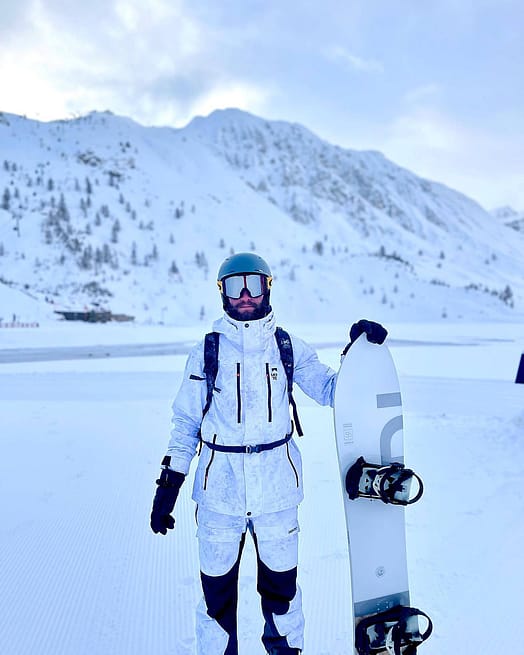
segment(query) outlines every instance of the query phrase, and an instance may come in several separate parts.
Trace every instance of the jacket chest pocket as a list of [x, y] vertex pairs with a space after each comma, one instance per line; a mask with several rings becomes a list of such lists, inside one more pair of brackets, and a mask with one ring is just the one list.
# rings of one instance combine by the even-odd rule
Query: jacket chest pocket
[[241, 423], [242, 415], [241, 387], [241, 366], [240, 362], [236, 362], [236, 393], [237, 415], [237, 423]]
[[284, 373], [278, 365], [267, 362], [265, 364], [265, 375], [267, 403], [267, 419], [270, 424], [273, 420], [273, 414], [274, 396], [278, 399], [279, 395], [282, 391], [280, 387], [283, 379]]
[[[272, 387], [271, 368], [269, 363], [266, 363], [265, 366], [266, 385], [267, 391], [267, 414], [268, 422], [272, 422]], [[275, 371], [277, 369], [272, 369]]]
[[274, 419], [275, 400], [278, 404], [280, 395], [284, 392], [280, 385], [285, 384], [285, 373], [276, 363], [266, 362], [260, 367], [255, 365], [247, 368], [239, 362], [235, 362], [233, 370], [234, 382], [231, 390], [234, 394], [235, 412], [234, 416], [237, 424], [242, 423], [244, 412], [256, 411], [258, 416], [265, 415], [268, 423], [272, 423]]

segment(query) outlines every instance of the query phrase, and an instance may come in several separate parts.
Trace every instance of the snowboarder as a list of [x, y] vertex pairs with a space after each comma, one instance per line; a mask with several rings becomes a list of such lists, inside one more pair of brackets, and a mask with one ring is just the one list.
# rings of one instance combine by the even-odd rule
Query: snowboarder
[[[303, 497], [301, 455], [292, 435], [294, 427], [301, 431], [291, 391], [292, 380], [309, 396], [322, 405], [333, 405], [336, 372], [320, 362], [314, 350], [303, 341], [277, 328], [270, 302], [272, 275], [268, 264], [257, 254], [239, 253], [226, 259], [220, 267], [217, 278], [225, 314], [213, 324], [213, 332], [190, 352], [181, 385], [173, 404], [172, 432], [153, 503], [151, 525], [153, 532], [165, 535], [176, 523], [171, 514], [194, 455], [201, 450], [191, 498], [197, 503], [197, 530], [203, 597], [197, 608], [197, 651], [199, 655], [238, 655], [237, 614], [239, 568], [246, 532], [252, 534], [257, 554], [257, 584], [265, 623], [262, 641], [269, 655], [298, 655], [303, 649], [304, 621], [301, 604], [301, 591], [297, 583], [298, 531], [297, 508]], [[368, 341], [384, 341], [386, 331], [379, 324], [361, 320], [352, 330], [352, 339], [366, 331]], [[290, 417], [289, 404], [293, 405], [293, 422]]]

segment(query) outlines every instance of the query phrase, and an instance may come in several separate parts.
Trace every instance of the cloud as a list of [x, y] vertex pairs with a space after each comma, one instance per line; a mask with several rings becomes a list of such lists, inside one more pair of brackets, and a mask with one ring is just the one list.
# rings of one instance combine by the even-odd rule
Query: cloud
[[239, 109], [248, 110], [255, 113], [264, 113], [264, 108], [267, 104], [271, 93], [270, 89], [261, 87], [247, 82], [234, 81], [234, 82], [219, 84], [194, 102], [189, 114], [188, 118], [194, 115], [206, 115], [215, 109], [224, 109], [233, 107]]
[[418, 105], [421, 103], [425, 103], [429, 101], [434, 101], [440, 98], [443, 90], [441, 85], [433, 82], [423, 84], [407, 91], [404, 95], [404, 100], [407, 104], [414, 105]]
[[463, 151], [465, 136], [463, 127], [458, 125], [448, 117], [433, 109], [427, 108], [416, 108], [408, 112], [397, 116], [389, 125], [387, 143], [389, 147], [414, 151], [422, 149], [429, 149], [435, 152], [457, 153]]
[[78, 6], [65, 0], [33, 0], [10, 22], [18, 26], [18, 39], [13, 38], [8, 49], [0, 50], [0, 109], [46, 120], [81, 114], [94, 109], [109, 109], [147, 124], [180, 124], [188, 121], [195, 112], [210, 111], [218, 106], [236, 106], [256, 111], [262, 110], [269, 91], [238, 75], [225, 72], [223, 35], [196, 17], [181, 0], [115, 0], [109, 3], [96, 0]]
[[354, 71], [366, 73], [384, 73], [384, 67], [382, 63], [378, 61], [370, 59], [365, 59], [350, 52], [347, 49], [340, 46], [332, 46], [324, 52], [326, 58], [336, 62], [341, 62]]
[[378, 146], [389, 158], [422, 176], [442, 182], [470, 196], [487, 208], [503, 204], [511, 204], [517, 209], [524, 209], [524, 174], [521, 163], [521, 154], [524, 148], [524, 135], [514, 132], [508, 133], [470, 124], [453, 117], [447, 112], [425, 104], [411, 107], [394, 118], [386, 127], [383, 140]]

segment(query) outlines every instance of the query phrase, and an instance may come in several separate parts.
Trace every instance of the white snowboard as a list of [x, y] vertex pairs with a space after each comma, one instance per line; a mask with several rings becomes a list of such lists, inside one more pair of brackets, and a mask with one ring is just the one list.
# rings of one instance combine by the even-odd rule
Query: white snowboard
[[403, 422], [401, 397], [397, 373], [390, 353], [386, 345], [370, 344], [363, 334], [351, 347], [345, 357], [340, 369], [336, 386], [334, 415], [336, 439], [344, 501], [349, 548], [354, 627], [362, 617], [384, 611], [398, 605], [410, 605], [407, 568], [404, 507], [365, 498], [349, 499], [345, 487], [345, 479], [348, 468], [362, 455], [367, 462], [375, 464], [403, 463]]

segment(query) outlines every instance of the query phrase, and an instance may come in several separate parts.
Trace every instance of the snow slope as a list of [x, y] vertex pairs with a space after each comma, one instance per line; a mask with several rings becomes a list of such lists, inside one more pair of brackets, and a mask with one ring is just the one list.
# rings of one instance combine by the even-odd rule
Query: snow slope
[[326, 143], [298, 124], [266, 120], [237, 110], [224, 110], [194, 120], [183, 129], [149, 128], [110, 113], [92, 113], [74, 120], [43, 123], [0, 112], [0, 302], [5, 285], [37, 300], [33, 307], [19, 308], [12, 297], [0, 306], [0, 316], [5, 322], [16, 312], [24, 320], [52, 320], [54, 309], [110, 308], [113, 312], [131, 314], [140, 322], [187, 324], [214, 314], [216, 304], [215, 273], [225, 256], [243, 250], [256, 250], [269, 259], [283, 298], [279, 311], [286, 320], [347, 320], [348, 307], [359, 314], [383, 314], [394, 320], [420, 320], [497, 318], [520, 321], [524, 312], [524, 234], [497, 220], [464, 194], [421, 178], [387, 160], [381, 153], [348, 150]]
[[[193, 502], [187, 482], [176, 507], [177, 528], [166, 538], [152, 534], [147, 523], [155, 480], [168, 438], [171, 402], [183, 370], [185, 355], [39, 362], [4, 363], [8, 352], [39, 346], [52, 352], [56, 346], [70, 345], [167, 343], [186, 345], [201, 337], [202, 325], [183, 328], [88, 326], [73, 328], [59, 324], [39, 330], [9, 331], [9, 351], [0, 349], [0, 417], [2, 508], [0, 547], [2, 590], [0, 597], [0, 651], [6, 655], [186, 655], [194, 654], [193, 613], [199, 594]], [[420, 650], [427, 655], [521, 652], [516, 631], [507, 625], [524, 612], [522, 558], [524, 497], [521, 492], [524, 476], [524, 386], [513, 383], [524, 340], [519, 324], [449, 324], [389, 324], [392, 353], [399, 370], [406, 411], [405, 428], [406, 462], [421, 474], [427, 487], [422, 501], [407, 510], [409, 565], [413, 603], [433, 616], [436, 632]], [[301, 509], [301, 581], [307, 623], [305, 652], [314, 655], [348, 655], [350, 641], [347, 550], [330, 410], [296, 393], [305, 434], [299, 444], [303, 453], [306, 497]], [[263, 655], [259, 637], [263, 625], [256, 595], [253, 550], [247, 547], [242, 565], [240, 621], [241, 655]], [[347, 324], [294, 325], [296, 333], [314, 343], [329, 345], [318, 352], [322, 360], [336, 367]]]

